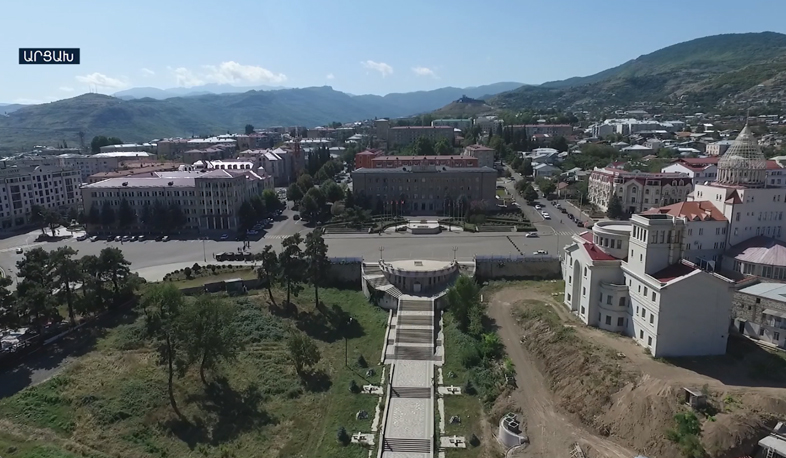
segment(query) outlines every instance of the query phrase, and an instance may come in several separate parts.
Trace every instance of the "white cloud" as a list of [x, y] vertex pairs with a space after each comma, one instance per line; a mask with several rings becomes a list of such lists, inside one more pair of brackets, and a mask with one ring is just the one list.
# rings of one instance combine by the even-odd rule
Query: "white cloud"
[[65, 86], [62, 86], [58, 88], [60, 91], [69, 92], [73, 92], [74, 90], [74, 88]]
[[383, 78], [393, 73], [393, 68], [389, 65], [385, 63], [372, 61], [373, 60], [362, 61], [361, 63], [365, 68], [379, 72]]
[[173, 69], [169, 66], [168, 69], [173, 72], [178, 86], [185, 87], [191, 87], [203, 85], [207, 83], [228, 84], [234, 85], [255, 84], [279, 84], [285, 82], [287, 79], [286, 75], [279, 73], [275, 73], [262, 67], [257, 66], [243, 65], [233, 61], [223, 62], [217, 66], [209, 65], [202, 66], [203, 71], [199, 72], [195, 72], [183, 67]]
[[142, 68], [141, 71], [144, 76], [146, 76], [146, 77], [155, 75], [155, 73], [154, 71], [147, 68]]
[[128, 85], [120, 79], [113, 78], [103, 74], [96, 72], [94, 73], [82, 76], [76, 76], [76, 80], [81, 83], [92, 85], [103, 88], [120, 89], [127, 87]]
[[205, 81], [186, 68], [182, 67], [174, 69], [169, 68], [174, 74], [176, 81], [176, 85], [179, 87], [190, 87], [199, 86], [205, 84]]
[[427, 76], [435, 78], [437, 77], [436, 73], [431, 69], [426, 67], [418, 66], [412, 68], [412, 71], [418, 76]]
[[326, 79], [331, 80], [335, 78], [333, 74], [331, 73], [330, 73], [326, 75]]
[[280, 84], [287, 80], [287, 76], [281, 73], [276, 74], [271, 71], [259, 66], [243, 65], [233, 61], [223, 62], [217, 66], [203, 66], [207, 71], [205, 78], [208, 81], [220, 84], [241, 84], [245, 83], [264, 84]]

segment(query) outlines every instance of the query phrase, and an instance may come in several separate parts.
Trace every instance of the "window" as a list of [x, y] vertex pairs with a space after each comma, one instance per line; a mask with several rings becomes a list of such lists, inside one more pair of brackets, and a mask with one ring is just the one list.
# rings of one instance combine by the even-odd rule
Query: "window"
[[647, 313], [646, 309], [642, 308], [642, 311], [641, 316], [646, 318]]
[[650, 321], [649, 319], [650, 324], [654, 324], [654, 315], [652, 312], [650, 315]]
[[761, 299], [760, 298], [756, 298], [755, 302], [756, 304], [760, 304], [761, 302], [760, 303]]
[[648, 346], [651, 346], [652, 344], [652, 337], [650, 336], [648, 336]]
[[585, 313], [585, 308], [583, 305], [581, 308], [581, 315], [584, 315]]
[[761, 327], [759, 329], [759, 336], [763, 336], [764, 334], [764, 329], [765, 328]]
[[583, 287], [582, 290], [583, 290], [582, 293], [583, 296], [586, 296], [586, 287]]
[[643, 331], [640, 330], [640, 339], [643, 339], [644, 338]]
[[584, 275], [586, 278], [588, 270], [586, 266], [584, 268]]
[[644, 287], [644, 290], [643, 295], [646, 297], [648, 294], [648, 288], [646, 287]]
[[624, 324], [624, 318], [622, 317], [618, 317], [617, 322], [617, 326], [623, 326]]
[[624, 307], [626, 306], [625, 299], [626, 298], [622, 297], [619, 300], [619, 307]]
[[567, 295], [567, 301], [571, 301], [571, 295], [569, 292]]
[[609, 315], [607, 315], [605, 319], [605, 324], [607, 325], [611, 325], [611, 318], [613, 318]]
[[774, 340], [778, 341], [780, 340], [779, 337], [779, 332], [774, 332], [773, 336]]
[[603, 294], [602, 291], [599, 295], [599, 302], [602, 302], [603, 298]]
[[606, 299], [606, 304], [611, 305], [612, 303], [612, 296], [610, 295], [608, 295]]

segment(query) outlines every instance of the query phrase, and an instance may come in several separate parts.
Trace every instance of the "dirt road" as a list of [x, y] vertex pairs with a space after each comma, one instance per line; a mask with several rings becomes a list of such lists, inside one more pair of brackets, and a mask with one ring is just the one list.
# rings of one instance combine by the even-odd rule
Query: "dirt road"
[[511, 304], [523, 298], [520, 289], [513, 298], [503, 290], [491, 297], [487, 313], [499, 327], [498, 332], [506, 348], [508, 355], [515, 365], [518, 388], [512, 394], [512, 398], [522, 410], [531, 445], [520, 452], [515, 456], [547, 458], [569, 457], [572, 444], [579, 443], [584, 451], [591, 450], [588, 456], [611, 458], [630, 458], [636, 456], [634, 452], [586, 430], [576, 422], [563, 415], [556, 407], [547, 382], [537, 367], [533, 359], [520, 343], [520, 333], [515, 321], [511, 316]]

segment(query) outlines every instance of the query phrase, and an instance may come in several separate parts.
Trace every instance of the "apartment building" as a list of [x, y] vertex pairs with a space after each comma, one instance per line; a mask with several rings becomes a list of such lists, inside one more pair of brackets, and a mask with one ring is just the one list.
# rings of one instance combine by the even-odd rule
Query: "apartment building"
[[126, 152], [146, 152], [152, 154], [156, 154], [156, 145], [153, 143], [146, 143], [140, 144], [133, 143], [129, 144], [122, 144], [108, 145], [100, 147], [100, 153]]
[[733, 302], [734, 327], [742, 334], [754, 339], [769, 343], [781, 348], [786, 348], [786, 284], [782, 283], [763, 282], [739, 289], [734, 295]]
[[417, 165], [395, 168], [365, 168], [357, 169], [352, 172], [354, 194], [367, 196], [375, 208], [382, 208], [387, 202], [398, 201], [406, 213], [415, 215], [422, 214], [433, 215], [444, 212], [452, 203], [464, 198], [468, 201], [478, 201], [491, 208], [496, 205], [496, 170], [486, 167], [462, 167], [458, 168], [432, 165]]
[[139, 177], [148, 176], [152, 173], [156, 172], [171, 171], [179, 170], [183, 167], [191, 167], [178, 162], [156, 161], [129, 161], [121, 163], [118, 170], [107, 172], [101, 172], [90, 175], [83, 183], [93, 183], [112, 178], [131, 177]]
[[254, 163], [255, 167], [263, 169], [267, 175], [272, 177], [276, 186], [286, 186], [296, 179], [293, 162], [294, 158], [291, 152], [282, 148], [278, 148], [274, 150], [267, 149], [265, 150], [251, 150], [241, 151], [238, 156], [238, 160], [248, 160]]
[[267, 174], [264, 168], [258, 165], [252, 160], [247, 160], [237, 159], [235, 160], [228, 160], [224, 161], [220, 160], [216, 161], [207, 161], [205, 162], [199, 161], [193, 164], [193, 168], [196, 170], [204, 170], [208, 171], [215, 170], [228, 170], [232, 171], [245, 170], [250, 170], [257, 174], [262, 181], [262, 189], [274, 189], [274, 179], [271, 175]]
[[483, 145], [476, 144], [465, 147], [463, 154], [465, 156], [477, 158], [480, 167], [487, 167], [494, 168], [494, 162], [495, 150]]
[[396, 168], [406, 166], [424, 165], [441, 166], [445, 166], [454, 168], [469, 167], [479, 167], [479, 163], [478, 158], [474, 157], [453, 155], [447, 156], [376, 156], [371, 159], [371, 168]]
[[81, 181], [78, 172], [72, 169], [66, 169], [56, 166], [47, 166], [41, 165], [32, 167], [8, 167], [0, 168], [0, 198], [2, 202], [0, 206], [0, 228], [4, 230], [16, 229], [29, 225], [31, 208], [35, 205], [64, 213], [70, 208], [79, 206], [80, 198], [78, 190]]
[[375, 129], [377, 137], [386, 142], [388, 149], [398, 146], [406, 146], [415, 142], [418, 138], [423, 137], [435, 142], [441, 139], [447, 140], [449, 144], [453, 145], [455, 138], [455, 131], [453, 127], [449, 126], [406, 126], [390, 127], [390, 122], [385, 119], [375, 120]]
[[448, 126], [456, 129], [465, 130], [471, 128], [473, 125], [473, 119], [436, 119], [431, 122], [432, 127]]
[[384, 154], [383, 150], [367, 149], [356, 154], [354, 164], [354, 168], [373, 168], [373, 159], [380, 156]]
[[[210, 171], [184, 171], [156, 172], [150, 177], [132, 177], [114, 178], [82, 186], [81, 193], [85, 209], [89, 211], [94, 206], [101, 209], [106, 203], [117, 212], [123, 198], [127, 201], [138, 216], [142, 214], [144, 206], [153, 206], [157, 200], [165, 205], [175, 204], [179, 206], [186, 219], [184, 230], [210, 231], [217, 230], [237, 230], [239, 223], [238, 211], [243, 202], [264, 191], [264, 179], [251, 170], [229, 170], [217, 169]], [[143, 231], [147, 229], [138, 217], [132, 230]], [[99, 227], [89, 226], [88, 230], [95, 230]]]
[[528, 138], [531, 138], [536, 135], [548, 135], [552, 137], [570, 137], [573, 133], [573, 127], [568, 124], [529, 124], [525, 125], [512, 125], [508, 127], [513, 131], [525, 131]]
[[605, 168], [596, 168], [590, 174], [588, 186], [588, 201], [605, 213], [613, 195], [618, 198], [624, 211], [631, 214], [643, 212], [651, 208], [670, 204], [686, 200], [688, 195], [693, 189], [693, 182], [687, 173], [648, 173], [636, 171], [628, 171], [607, 167]]
[[628, 336], [656, 357], [721, 355], [725, 354], [730, 320], [733, 280], [711, 271], [709, 263], [698, 264], [682, 258], [689, 214], [677, 218], [669, 214], [634, 215], [629, 222], [606, 221], [597, 223], [592, 230], [573, 237], [573, 242], [566, 247], [562, 262], [563, 277], [565, 281], [564, 305], [585, 324]]

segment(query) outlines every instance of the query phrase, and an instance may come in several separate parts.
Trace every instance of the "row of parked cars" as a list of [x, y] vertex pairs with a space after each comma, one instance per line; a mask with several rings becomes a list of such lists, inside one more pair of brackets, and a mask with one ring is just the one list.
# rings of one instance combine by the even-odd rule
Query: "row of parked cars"
[[[160, 235], [154, 238], [149, 238], [144, 235], [110, 235], [106, 237], [106, 241], [113, 242], [140, 242], [148, 240], [152, 240], [166, 242], [170, 240], [170, 237], [165, 235]], [[92, 243], [103, 239], [102, 237], [97, 235], [93, 236], [88, 236], [86, 233], [77, 237], [78, 241], [90, 240]]]

